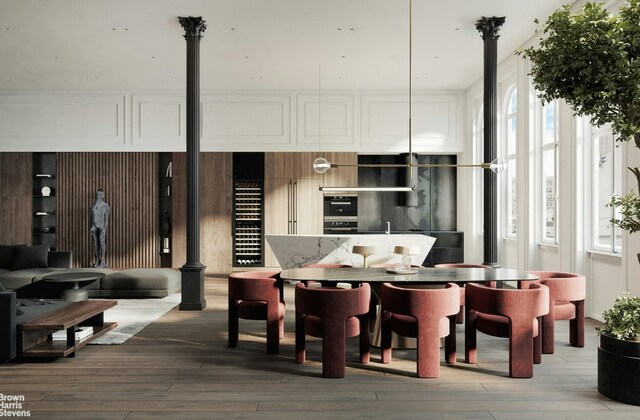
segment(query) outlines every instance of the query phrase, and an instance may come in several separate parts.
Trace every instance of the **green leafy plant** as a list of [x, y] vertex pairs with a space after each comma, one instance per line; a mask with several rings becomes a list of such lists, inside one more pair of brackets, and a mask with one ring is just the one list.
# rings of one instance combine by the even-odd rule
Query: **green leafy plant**
[[634, 296], [627, 292], [625, 292], [617, 298], [612, 308], [604, 311], [603, 314], [605, 325], [597, 330], [602, 334], [605, 334], [621, 340], [636, 341], [640, 341], [640, 297]]
[[[573, 14], [570, 5], [566, 5], [555, 11], [537, 32], [542, 38], [537, 45], [516, 52], [530, 60], [533, 83], [543, 101], [547, 102], [557, 99], [564, 99], [577, 116], [589, 116], [592, 125], [601, 126], [609, 123], [620, 141], [634, 140], [635, 146], [640, 148], [640, 0], [630, 0], [619, 9], [619, 15], [611, 15], [602, 4], [589, 2]], [[608, 205], [619, 207], [621, 218], [613, 219], [612, 223], [632, 233], [640, 230], [640, 197], [632, 191], [624, 196], [614, 196]], [[640, 167], [629, 167], [630, 171], [635, 175], [640, 192]]]

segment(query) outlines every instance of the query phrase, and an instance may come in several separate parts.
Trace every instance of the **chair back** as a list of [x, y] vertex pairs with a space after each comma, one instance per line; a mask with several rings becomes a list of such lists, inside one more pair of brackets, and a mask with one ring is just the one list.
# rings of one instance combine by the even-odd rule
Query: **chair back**
[[531, 284], [529, 289], [498, 289], [481, 285], [476, 283], [470, 283], [465, 286], [466, 292], [465, 303], [468, 309], [488, 314], [492, 314], [505, 316], [511, 319], [525, 317], [530, 319], [545, 315], [549, 312], [549, 288], [540, 284]]
[[393, 313], [403, 315], [408, 315], [418, 319], [435, 320], [458, 313], [460, 308], [460, 293], [459, 286], [453, 283], [448, 283], [445, 288], [431, 289], [422, 289], [398, 287], [390, 283], [384, 283], [382, 286], [382, 300], [384, 309]]
[[229, 299], [259, 301], [265, 301], [275, 299], [277, 302], [281, 297], [281, 281], [278, 277], [280, 271], [249, 271], [233, 273], [228, 276], [228, 293]]
[[542, 271], [530, 271], [530, 273], [538, 276], [540, 280], [521, 282], [520, 288], [529, 288], [531, 284], [537, 283], [546, 285], [550, 291], [550, 295], [554, 301], [578, 301], [586, 299], [586, 280], [584, 276], [579, 274], [564, 272]]
[[357, 288], [347, 289], [330, 287], [314, 288], [310, 288], [302, 283], [297, 283], [295, 291], [295, 300], [296, 312], [319, 317], [325, 322], [333, 320], [339, 320], [343, 321], [349, 317], [368, 313], [371, 293], [370, 286], [366, 283]]

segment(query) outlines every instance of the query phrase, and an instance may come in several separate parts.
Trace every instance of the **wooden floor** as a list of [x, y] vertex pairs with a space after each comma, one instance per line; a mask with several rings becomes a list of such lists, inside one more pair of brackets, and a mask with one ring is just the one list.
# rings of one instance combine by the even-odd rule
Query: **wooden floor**
[[350, 339], [348, 346], [348, 368], [344, 379], [321, 378], [320, 341], [312, 341], [308, 347], [308, 361], [303, 365], [295, 364], [293, 356], [293, 287], [287, 286], [288, 309], [285, 338], [279, 355], [265, 354], [264, 322], [241, 320], [239, 347], [227, 350], [226, 279], [206, 278], [207, 308], [202, 312], [173, 310], [122, 345], [106, 346], [90, 345], [80, 350], [75, 358], [58, 359], [52, 362], [0, 365], [0, 394], [25, 396], [21, 408], [30, 412], [31, 418], [64, 419], [207, 419], [218, 418], [325, 419], [365, 418], [398, 419], [597, 419], [640, 418], [640, 408], [611, 401], [597, 392], [596, 361], [597, 338], [594, 321], [588, 320], [586, 346], [582, 350], [566, 345], [568, 324], [558, 323], [555, 355], [544, 355], [542, 365], [536, 365], [533, 379], [512, 379], [508, 377], [506, 341], [479, 334], [478, 363], [470, 366], [462, 362], [464, 341], [462, 330], [458, 330], [458, 363], [453, 366], [442, 365], [440, 379], [420, 379], [415, 376], [415, 351], [394, 351], [394, 362], [382, 366], [377, 348], [373, 349], [371, 364], [364, 366], [357, 363], [357, 339]]

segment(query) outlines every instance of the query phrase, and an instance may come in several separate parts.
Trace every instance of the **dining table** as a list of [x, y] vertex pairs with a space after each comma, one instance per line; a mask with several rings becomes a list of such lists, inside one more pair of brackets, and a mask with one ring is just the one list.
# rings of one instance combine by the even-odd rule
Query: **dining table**
[[[368, 283], [374, 293], [380, 298], [382, 283], [390, 283], [407, 287], [442, 287], [449, 282], [458, 284], [469, 283], [496, 282], [497, 287], [504, 287], [506, 282], [530, 281], [539, 279], [539, 277], [528, 272], [509, 268], [457, 268], [413, 267], [410, 274], [401, 274], [402, 269], [391, 267], [354, 267], [332, 268], [301, 268], [284, 269], [279, 275], [282, 280], [293, 282], [318, 282], [324, 285], [335, 285], [339, 283], [347, 283], [353, 285]], [[393, 348], [416, 348], [415, 339], [394, 336]], [[372, 345], [379, 346], [380, 340], [380, 317], [378, 313], [371, 340]]]

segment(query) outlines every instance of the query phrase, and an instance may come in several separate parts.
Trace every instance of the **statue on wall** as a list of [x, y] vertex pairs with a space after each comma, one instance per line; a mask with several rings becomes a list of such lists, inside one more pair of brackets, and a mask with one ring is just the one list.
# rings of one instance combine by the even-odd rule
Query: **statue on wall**
[[90, 230], [92, 235], [95, 249], [95, 262], [94, 267], [107, 267], [105, 259], [106, 249], [106, 232], [109, 221], [110, 207], [104, 200], [104, 191], [99, 188], [96, 193], [96, 202], [91, 206], [90, 213], [91, 226]]

